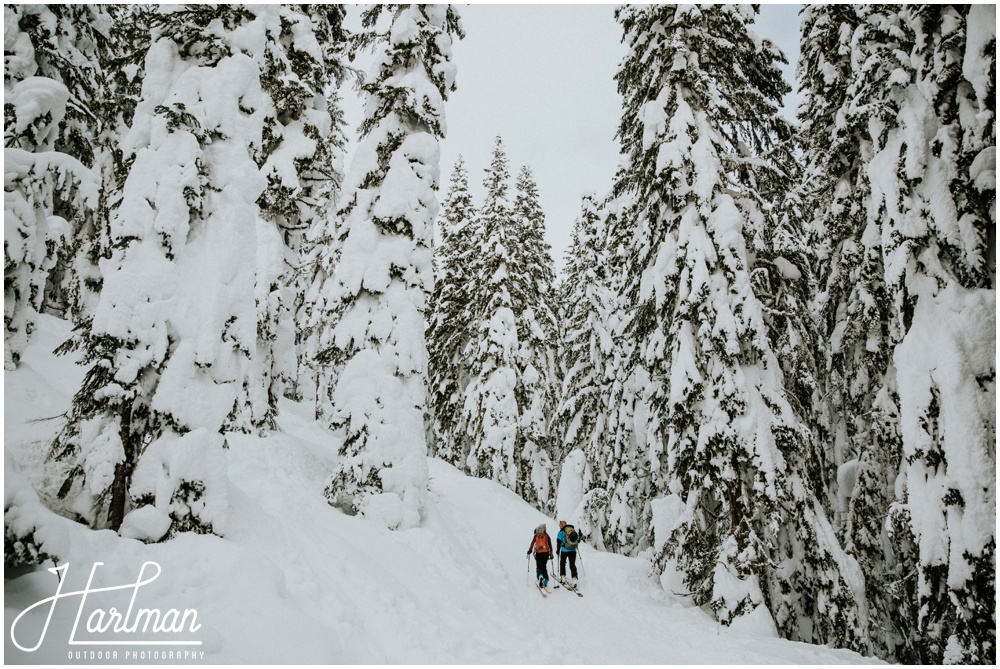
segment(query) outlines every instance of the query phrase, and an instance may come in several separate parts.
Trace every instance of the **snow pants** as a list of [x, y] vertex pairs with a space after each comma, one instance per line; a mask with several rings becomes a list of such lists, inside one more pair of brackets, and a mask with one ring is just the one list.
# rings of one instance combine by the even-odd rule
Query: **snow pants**
[[543, 586], [548, 585], [549, 577], [547, 570], [547, 564], [551, 556], [550, 552], [542, 552], [540, 553], [535, 553], [534, 555], [536, 563], [536, 580]]
[[576, 551], [568, 551], [564, 550], [559, 553], [560, 557], [559, 562], [559, 571], [560, 577], [564, 578], [566, 573], [566, 564], [568, 558], [572, 578], [577, 579], [577, 571], [575, 563], [577, 554]]

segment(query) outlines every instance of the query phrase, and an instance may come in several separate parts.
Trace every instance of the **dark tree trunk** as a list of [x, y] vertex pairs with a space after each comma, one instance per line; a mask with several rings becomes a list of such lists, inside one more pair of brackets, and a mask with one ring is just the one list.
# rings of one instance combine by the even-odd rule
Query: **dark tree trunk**
[[730, 484], [729, 495], [729, 499], [731, 530], [735, 536], [739, 553], [741, 553], [747, 548], [748, 542], [748, 538], [744, 521], [745, 513], [741, 493], [741, 484], [737, 459], [735, 453], [731, 457], [731, 463], [734, 474], [734, 478]]
[[131, 402], [126, 402], [122, 407], [120, 419], [120, 435], [124, 452], [124, 459], [116, 465], [111, 491], [112, 495], [108, 515], [110, 527], [115, 532], [119, 531], [124, 518], [128, 497], [128, 491], [135, 465], [135, 456], [136, 450], [134, 442], [135, 438], [132, 433], [131, 426]]

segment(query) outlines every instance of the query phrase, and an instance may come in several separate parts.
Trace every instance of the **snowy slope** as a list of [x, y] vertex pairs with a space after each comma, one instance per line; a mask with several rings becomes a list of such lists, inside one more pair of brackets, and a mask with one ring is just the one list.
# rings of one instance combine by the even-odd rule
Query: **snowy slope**
[[[720, 628], [708, 614], [648, 578], [648, 561], [581, 549], [583, 599], [558, 589], [545, 600], [529, 584], [529, 563], [525, 554], [534, 525], [546, 521], [553, 536], [556, 525], [499, 484], [467, 477], [441, 461], [430, 462], [430, 493], [426, 516], [419, 528], [394, 533], [330, 507], [321, 494], [336, 460], [332, 437], [310, 420], [311, 408], [286, 402], [279, 419], [280, 433], [264, 438], [229, 434], [228, 464], [230, 509], [227, 538], [187, 534], [163, 544], [147, 545], [105, 531], [93, 532], [31, 503], [30, 480], [36, 488], [54, 489], [58, 469], [42, 465], [46, 442], [58, 427], [58, 420], [31, 422], [63, 412], [82, 374], [67, 358], [54, 358], [47, 353], [69, 333], [66, 323], [42, 315], [38, 333], [17, 371], [5, 373], [5, 500], [15, 497], [70, 566], [65, 591], [81, 588], [94, 561], [102, 561], [94, 585], [134, 583], [144, 560], [156, 561], [163, 570], [158, 579], [138, 592], [138, 606], [197, 610], [204, 661], [214, 663], [841, 663], [876, 662], [851, 653]], [[21, 609], [55, 593], [56, 577], [39, 570], [5, 581], [5, 661], [66, 663], [75, 650], [66, 644], [79, 604], [77, 597], [58, 604], [41, 648], [30, 654], [18, 650], [11, 641], [10, 626]], [[24, 647], [36, 643], [46, 614], [40, 607], [19, 622], [16, 634]], [[123, 606], [109, 593], [93, 597], [87, 606]]]

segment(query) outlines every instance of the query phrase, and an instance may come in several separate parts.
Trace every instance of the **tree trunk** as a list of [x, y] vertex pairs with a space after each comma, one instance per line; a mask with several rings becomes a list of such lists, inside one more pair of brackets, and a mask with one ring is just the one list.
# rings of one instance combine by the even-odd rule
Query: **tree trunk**
[[116, 465], [111, 491], [112, 495], [108, 515], [110, 527], [113, 531], [118, 532], [123, 522], [128, 498], [128, 491], [135, 464], [135, 456], [134, 437], [131, 430], [131, 402], [125, 402], [122, 407], [120, 418], [120, 436], [124, 451], [124, 459]]

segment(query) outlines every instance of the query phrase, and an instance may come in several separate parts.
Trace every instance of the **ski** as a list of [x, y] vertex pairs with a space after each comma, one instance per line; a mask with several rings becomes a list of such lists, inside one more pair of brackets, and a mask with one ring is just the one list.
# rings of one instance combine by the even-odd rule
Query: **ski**
[[547, 598], [548, 594], [544, 588], [539, 584], [536, 583], [536, 587], [540, 593], [543, 597]]
[[[575, 594], [579, 597], [583, 597], [583, 593], [582, 593], [577, 590], [577, 586], [564, 582], [560, 582], [561, 584], [566, 590]], [[553, 587], [558, 588], [561, 586], [557, 584]]]

